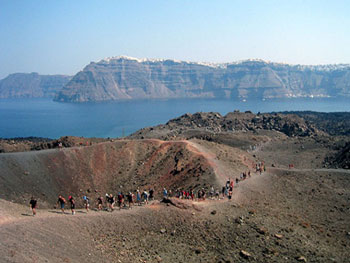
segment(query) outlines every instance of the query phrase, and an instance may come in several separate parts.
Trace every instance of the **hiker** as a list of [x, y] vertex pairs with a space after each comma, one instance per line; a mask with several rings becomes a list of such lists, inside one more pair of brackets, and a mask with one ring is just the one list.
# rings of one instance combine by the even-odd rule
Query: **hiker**
[[236, 178], [236, 184], [238, 187], [239, 180], [240, 179]]
[[206, 193], [203, 187], [202, 190], [202, 198], [205, 202], [206, 195]]
[[212, 185], [209, 193], [211, 199], [213, 199], [215, 191], [213, 186]]
[[84, 206], [85, 206], [87, 212], [89, 212], [89, 208], [90, 202], [89, 198], [85, 195], [83, 197], [84, 202]]
[[179, 192], [178, 188], [175, 192], [175, 197], [178, 198], [179, 198], [180, 194], [179, 196]]
[[65, 198], [63, 196], [59, 195], [58, 198], [57, 205], [60, 205], [61, 210], [64, 215], [65, 211], [64, 213], [64, 207], [66, 202]]
[[229, 186], [232, 190], [234, 187], [234, 182], [233, 179], [230, 183], [230, 186]]
[[132, 208], [133, 202], [133, 195], [130, 191], [127, 196], [128, 203], [130, 210]]
[[226, 188], [228, 188], [230, 184], [230, 177], [226, 182]]
[[224, 185], [222, 188], [222, 197], [224, 198], [226, 190], [226, 188]]
[[141, 205], [141, 195], [139, 190], [137, 189], [136, 195], [136, 199], [139, 206]]
[[32, 211], [34, 217], [36, 214], [37, 202], [36, 198], [35, 200], [33, 196], [32, 196], [29, 204]]
[[103, 200], [102, 196], [101, 196], [97, 198], [97, 202], [98, 210], [102, 210], [103, 204]]
[[144, 191], [143, 194], [143, 196], [145, 204], [148, 204], [148, 195], [147, 191]]
[[111, 210], [112, 213], [114, 210], [114, 201], [115, 203], [113, 195], [111, 194], [108, 196], [106, 193], [108, 200], [107, 198], [108, 205]]
[[69, 196], [69, 203], [70, 201], [72, 215], [75, 215], [75, 201], [73, 197], [71, 196]]
[[201, 190], [198, 190], [197, 195], [198, 201], [200, 201], [202, 197], [202, 193]]
[[231, 200], [232, 196], [233, 188], [231, 187], [229, 188], [228, 199]]
[[190, 192], [190, 196], [192, 201], [194, 201], [195, 195], [193, 190], [191, 188]]
[[168, 199], [168, 192], [165, 187], [164, 189], [163, 187], [163, 197], [164, 199]]
[[155, 190], [151, 189], [149, 191], [149, 200], [154, 200], [154, 191]]
[[225, 196], [228, 196], [228, 191], [229, 187], [225, 187], [225, 194], [224, 192]]
[[118, 202], [119, 210], [121, 210], [123, 202], [124, 202], [124, 195], [122, 193], [118, 193], [117, 198], [118, 198]]

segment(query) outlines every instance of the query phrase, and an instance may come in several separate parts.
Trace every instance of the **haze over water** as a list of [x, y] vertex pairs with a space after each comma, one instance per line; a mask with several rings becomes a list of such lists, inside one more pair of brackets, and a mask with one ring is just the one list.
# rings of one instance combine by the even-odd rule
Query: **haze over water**
[[234, 110], [258, 112], [297, 111], [310, 111], [329, 112], [350, 111], [350, 99], [292, 99], [257, 101], [250, 100], [246, 101], [196, 99], [188, 100], [184, 99], [178, 100], [148, 100], [77, 104], [53, 102], [49, 99], [2, 99], [0, 103], [0, 138], [28, 137], [30, 136], [50, 138], [58, 138], [65, 135], [91, 137], [118, 137], [130, 134], [141, 128], [161, 124], [186, 113], [205, 112], [218, 112], [223, 115]]

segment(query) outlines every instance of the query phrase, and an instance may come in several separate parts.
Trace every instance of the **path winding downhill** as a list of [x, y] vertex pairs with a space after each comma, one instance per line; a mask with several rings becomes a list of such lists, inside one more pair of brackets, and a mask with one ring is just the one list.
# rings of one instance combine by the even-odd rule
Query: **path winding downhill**
[[[61, 217], [70, 218], [70, 210], [66, 208], [66, 215], [61, 214], [60, 210], [48, 209], [40, 209], [40, 203], [39, 206], [38, 213], [37, 217], [32, 217], [30, 208], [25, 206], [2, 200], [0, 200], [0, 225], [10, 224], [17, 223], [22, 223], [30, 222], [34, 220], [44, 220], [48, 218]], [[149, 141], [153, 141], [160, 144], [177, 143], [184, 143], [189, 151], [196, 155], [199, 155], [206, 159], [214, 171], [219, 185], [224, 185], [227, 180], [229, 172], [229, 168], [224, 165], [221, 161], [217, 159], [215, 154], [208, 149], [201, 145], [192, 141], [183, 140], [175, 141], [165, 141], [154, 139], [149, 139]], [[74, 217], [89, 216], [100, 216], [106, 214], [103, 212], [99, 212], [91, 211], [90, 213], [86, 214], [82, 208], [81, 210], [77, 210], [78, 212]], [[135, 209], [131, 210], [127, 213], [136, 213], [136, 209], [137, 210], [142, 207], [138, 207]], [[46, 150], [41, 153], [53, 151], [59, 151], [57, 150]], [[122, 210], [121, 213], [124, 213], [129, 210]], [[106, 144], [109, 142], [105, 142], [101, 144]], [[31, 152], [27, 153], [31, 155]], [[202, 202], [204, 206], [205, 202]]]
[[194, 142], [190, 141], [183, 141], [187, 143], [188, 147], [191, 151], [200, 155], [207, 159], [209, 164], [213, 167], [216, 176], [219, 183], [219, 184], [224, 185], [227, 180], [227, 174], [229, 174], [225, 166], [218, 160], [217, 159], [215, 154], [214, 154], [204, 147]]

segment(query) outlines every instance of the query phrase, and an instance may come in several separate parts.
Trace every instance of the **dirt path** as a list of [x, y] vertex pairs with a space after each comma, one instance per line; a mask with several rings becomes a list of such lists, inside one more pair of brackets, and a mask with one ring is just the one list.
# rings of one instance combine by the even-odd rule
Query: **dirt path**
[[226, 167], [220, 161], [216, 159], [216, 155], [206, 148], [192, 141], [183, 141], [186, 142], [189, 147], [188, 147], [191, 151], [200, 155], [207, 159], [209, 163], [213, 168], [217, 178], [219, 184], [224, 185], [227, 179], [227, 176], [228, 172]]
[[267, 168], [268, 171], [272, 173], [276, 171], [282, 171], [299, 172], [326, 172], [337, 173], [350, 174], [350, 170], [342, 169], [332, 169], [325, 168], [313, 169], [308, 168], [306, 169], [294, 168], [288, 169], [290, 168], [271, 167], [273, 168], [269, 167], [271, 168]]
[[[181, 143], [185, 144], [187, 147], [187, 149], [196, 155], [199, 155], [206, 159], [207, 161], [214, 170], [219, 185], [223, 185], [225, 184], [228, 177], [227, 175], [230, 174], [230, 169], [219, 160], [217, 158], [216, 154], [212, 152], [212, 151], [201, 145], [195, 142], [186, 140], [178, 140], [176, 141], [171, 141], [171, 143]], [[162, 144], [170, 143], [169, 141], [164, 141], [157, 139], [148, 139], [148, 141], [153, 141]]]

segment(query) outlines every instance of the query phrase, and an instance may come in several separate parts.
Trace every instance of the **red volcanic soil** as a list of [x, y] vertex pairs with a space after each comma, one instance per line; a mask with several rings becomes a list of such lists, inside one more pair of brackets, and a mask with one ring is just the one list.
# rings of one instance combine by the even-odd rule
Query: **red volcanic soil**
[[109, 192], [115, 194], [120, 191], [124, 192], [154, 188], [158, 194], [164, 186], [168, 189], [187, 188], [197, 189], [203, 187], [208, 188], [212, 185], [219, 186], [228, 178], [219, 169], [214, 158], [195, 142], [181, 141], [168, 142], [157, 140], [120, 140], [113, 142], [106, 142], [89, 146], [37, 151], [13, 153], [4, 153], [0, 155], [0, 198], [20, 203], [26, 203], [32, 194], [37, 198], [43, 207], [51, 207], [56, 201], [59, 194], [64, 196], [73, 195], [80, 201], [82, 196], [86, 194], [94, 199]]
[[[90, 146], [16, 153], [0, 154], [0, 262], [183, 262], [349, 262], [350, 218], [350, 175], [348, 170], [322, 168], [322, 160], [329, 150], [327, 145], [307, 138], [291, 138], [275, 132], [270, 136], [245, 133], [231, 136], [229, 145], [195, 139], [189, 141], [127, 140], [100, 143]], [[100, 194], [151, 188], [156, 190], [158, 198], [150, 204], [112, 212], [94, 210], [87, 213], [82, 209], [81, 197], [87, 193], [93, 201]], [[235, 186], [232, 199], [197, 201], [171, 199], [174, 205], [159, 202], [162, 187], [174, 190], [178, 188], [208, 188], [212, 185], [219, 190], [228, 177], [234, 179], [247, 169], [252, 171], [251, 177]], [[76, 215], [63, 214], [57, 209], [52, 208], [59, 194], [66, 196], [73, 194], [79, 202]], [[32, 217], [28, 205], [29, 198], [33, 193], [38, 199], [40, 208], [36, 217]], [[267, 170], [262, 175], [252, 172], [253, 164], [263, 160], [267, 165]], [[243, 141], [242, 147], [233, 147]], [[290, 162], [295, 168], [288, 169]]]

